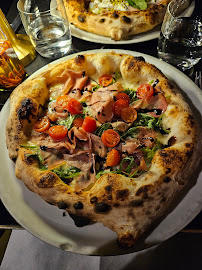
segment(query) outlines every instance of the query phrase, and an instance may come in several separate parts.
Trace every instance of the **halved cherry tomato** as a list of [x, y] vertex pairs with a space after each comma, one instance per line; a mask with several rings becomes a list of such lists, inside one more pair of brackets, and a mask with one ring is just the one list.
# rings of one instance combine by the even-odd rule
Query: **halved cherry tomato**
[[119, 164], [120, 160], [120, 156], [119, 152], [115, 149], [112, 149], [107, 155], [106, 161], [106, 165], [111, 167], [112, 166], [117, 166], [115, 165]]
[[146, 99], [152, 96], [153, 96], [154, 92], [154, 91], [153, 87], [149, 84], [143, 84], [139, 86], [137, 90], [137, 97], [140, 99]]
[[111, 75], [105, 74], [103, 75], [99, 78], [99, 83], [102, 87], [106, 87], [107, 86], [113, 82], [113, 77]]
[[125, 100], [124, 99], [120, 99], [116, 101], [113, 105], [112, 110], [115, 116], [120, 117], [121, 115], [121, 111], [125, 108], [129, 107], [129, 103]]
[[125, 94], [127, 93], [122, 92], [120, 93], [118, 93], [115, 98], [116, 100], [123, 99], [127, 101], [129, 103], [130, 103], [130, 99], [129, 95]]
[[43, 117], [36, 122], [34, 126], [34, 130], [38, 132], [43, 132], [49, 128], [50, 126], [50, 121], [48, 117], [46, 116]]
[[82, 127], [86, 132], [92, 133], [96, 130], [97, 126], [95, 119], [94, 119], [90, 117], [86, 117], [83, 122]]
[[68, 102], [70, 99], [71, 98], [67, 95], [61, 95], [63, 96], [59, 96], [56, 101], [56, 105], [63, 108], [63, 109], [67, 109], [68, 103]]
[[83, 108], [80, 102], [73, 98], [71, 98], [68, 103], [67, 108], [69, 112], [73, 115], [80, 114], [82, 114], [83, 110]]
[[116, 131], [112, 129], [107, 129], [109, 130], [105, 130], [102, 134], [101, 139], [104, 145], [108, 147], [114, 147], [118, 144], [120, 140], [120, 136], [119, 135]]
[[66, 126], [60, 125], [56, 125], [49, 128], [49, 135], [55, 140], [60, 140], [66, 137], [67, 133], [67, 131], [68, 131]]
[[121, 117], [125, 122], [130, 123], [134, 122], [136, 120], [137, 116], [137, 112], [134, 108], [130, 107], [126, 107], [128, 108], [124, 108], [121, 112]]
[[81, 127], [83, 123], [84, 119], [80, 117], [79, 118], [75, 118], [73, 121], [73, 126], [77, 127]]

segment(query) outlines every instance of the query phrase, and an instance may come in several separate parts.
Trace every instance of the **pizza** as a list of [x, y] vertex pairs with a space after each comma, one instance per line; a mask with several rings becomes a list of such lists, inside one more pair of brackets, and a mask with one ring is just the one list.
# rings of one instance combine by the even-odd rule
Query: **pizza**
[[23, 181], [27, 188], [34, 192], [50, 204], [65, 210], [73, 217], [77, 217], [77, 225], [82, 226], [90, 221], [99, 222], [117, 233], [119, 245], [124, 248], [132, 247], [168, 209], [179, 198], [180, 192], [186, 185], [192, 172], [196, 169], [200, 158], [200, 151], [199, 128], [188, 105], [184, 100], [177, 87], [167, 79], [159, 69], [146, 61], [143, 57], [136, 57], [126, 54], [120, 54], [112, 51], [89, 54], [80, 54], [66, 61], [50, 67], [39, 75], [22, 83], [12, 92], [10, 100], [10, 114], [7, 122], [6, 135], [7, 146], [10, 158], [15, 162], [15, 172], [17, 177]]
[[114, 40], [126, 39], [130, 36], [141, 33], [146, 32], [152, 29], [163, 21], [164, 16], [167, 6], [171, 0], [124, 0], [96, 0], [92, 1], [86, 0], [64, 0], [67, 15], [69, 22], [78, 28], [99, 35], [109, 37]]

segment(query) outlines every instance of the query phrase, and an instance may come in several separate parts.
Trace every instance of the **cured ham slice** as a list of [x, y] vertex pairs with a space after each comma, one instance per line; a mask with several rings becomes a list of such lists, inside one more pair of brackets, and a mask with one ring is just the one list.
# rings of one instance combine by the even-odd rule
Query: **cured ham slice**
[[114, 84], [104, 88], [99, 88], [95, 93], [94, 91], [90, 99], [86, 102], [87, 106], [89, 106], [91, 110], [93, 117], [95, 117], [99, 122], [103, 124], [104, 123], [112, 120], [113, 116], [112, 108], [114, 103], [114, 95], [115, 97], [118, 93], [120, 87], [117, 83]]
[[152, 148], [154, 144], [154, 141], [156, 137], [156, 133], [153, 129], [149, 129], [145, 127], [140, 127], [138, 128], [139, 132], [137, 138], [141, 143], [147, 147]]

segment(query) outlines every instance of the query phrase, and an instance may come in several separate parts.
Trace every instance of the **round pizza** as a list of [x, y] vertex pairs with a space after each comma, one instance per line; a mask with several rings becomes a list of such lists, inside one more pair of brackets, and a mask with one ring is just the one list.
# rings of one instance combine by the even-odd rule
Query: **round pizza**
[[81, 29], [95, 34], [104, 36], [109, 37], [115, 40], [127, 39], [130, 36], [144, 32], [146, 32], [152, 29], [163, 21], [164, 16], [167, 6], [171, 0], [91, 0], [64, 0], [67, 15], [70, 23]]
[[135, 245], [137, 239], [143, 235], [168, 209], [170, 205], [175, 203], [181, 189], [188, 183], [190, 174], [195, 170], [200, 159], [199, 129], [187, 104], [175, 85], [170, 82], [157, 67], [146, 62], [143, 57], [136, 57], [125, 54], [119, 54], [112, 51], [80, 55], [51, 67], [36, 77], [24, 82], [14, 90], [11, 96], [10, 113], [7, 125], [7, 146], [10, 158], [16, 163], [15, 170], [17, 178], [21, 179], [30, 190], [36, 193], [49, 203], [67, 211], [74, 219], [76, 225], [82, 226], [92, 221], [101, 223], [118, 234], [118, 244], [122, 247], [131, 247]]

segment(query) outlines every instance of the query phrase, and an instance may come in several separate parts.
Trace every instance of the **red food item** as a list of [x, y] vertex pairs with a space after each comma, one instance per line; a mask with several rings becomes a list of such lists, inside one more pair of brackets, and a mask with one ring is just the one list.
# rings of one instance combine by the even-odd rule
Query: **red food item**
[[153, 87], [149, 84], [143, 84], [139, 86], [137, 90], [137, 97], [140, 99], [147, 99], [151, 97], [152, 95], [153, 97], [154, 91]]
[[128, 108], [124, 108], [121, 112], [121, 117], [125, 122], [130, 123], [134, 122], [136, 120], [137, 116], [137, 112], [134, 108], [130, 107], [126, 107]]
[[66, 137], [67, 133], [67, 131], [68, 131], [66, 126], [60, 125], [56, 125], [49, 128], [49, 135], [55, 140], [60, 140]]
[[56, 105], [59, 107], [62, 107], [63, 109], [67, 109], [69, 100], [70, 100], [70, 97], [67, 95], [61, 95], [63, 96], [59, 96], [56, 101]]
[[38, 132], [43, 132], [47, 130], [50, 126], [50, 121], [48, 117], [46, 116], [43, 117], [36, 122], [34, 126], [34, 130]]
[[118, 165], [120, 161], [121, 157], [120, 159], [120, 155], [119, 153], [116, 149], [112, 149], [107, 155], [106, 161], [106, 165], [111, 167], [114, 166]]
[[78, 127], [82, 127], [82, 126], [84, 119], [80, 117], [79, 118], [75, 118], [73, 121], [73, 126]]
[[129, 103], [130, 103], [130, 99], [129, 95], [125, 94], [127, 93], [122, 92], [120, 93], [118, 93], [115, 98], [116, 100], [123, 99], [127, 101]]
[[83, 122], [82, 127], [86, 132], [92, 133], [96, 130], [97, 126], [95, 119], [94, 119], [90, 117], [86, 117]]
[[111, 75], [105, 74], [103, 75], [99, 78], [99, 83], [102, 87], [106, 87], [112, 83], [113, 81], [113, 77]]
[[104, 145], [108, 147], [112, 147], [111, 148], [116, 146], [120, 141], [120, 137], [119, 135], [116, 131], [112, 129], [107, 129], [109, 130], [105, 130], [102, 134], [101, 139]]
[[83, 108], [80, 102], [73, 98], [71, 98], [68, 102], [67, 108], [69, 112], [73, 115], [80, 114], [82, 114], [83, 110]]
[[116, 101], [113, 105], [113, 106], [112, 110], [114, 114], [116, 117], [120, 117], [121, 115], [121, 111], [125, 108], [129, 107], [129, 103], [127, 101], [123, 99], [120, 99]]

